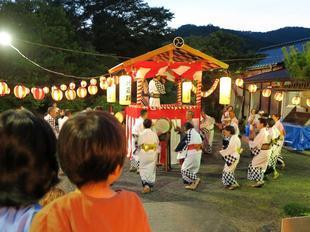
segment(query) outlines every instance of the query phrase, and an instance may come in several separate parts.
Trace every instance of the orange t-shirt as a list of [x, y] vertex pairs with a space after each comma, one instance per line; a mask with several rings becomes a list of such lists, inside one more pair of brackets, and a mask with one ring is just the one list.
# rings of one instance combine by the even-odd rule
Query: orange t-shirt
[[139, 198], [135, 193], [126, 191], [118, 191], [114, 197], [106, 199], [90, 197], [77, 191], [68, 194], [56, 200], [45, 207], [37, 213], [33, 220], [30, 231], [33, 232], [59, 232], [77, 231], [84, 232], [134, 232], [147, 232], [151, 231], [145, 211]]

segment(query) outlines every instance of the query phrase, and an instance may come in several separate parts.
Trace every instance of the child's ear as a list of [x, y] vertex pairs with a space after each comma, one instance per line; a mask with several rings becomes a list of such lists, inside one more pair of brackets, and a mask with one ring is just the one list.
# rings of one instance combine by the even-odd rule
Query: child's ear
[[122, 172], [123, 168], [123, 166], [122, 168], [119, 164], [115, 169], [109, 176], [108, 180], [111, 184], [117, 180], [120, 176]]

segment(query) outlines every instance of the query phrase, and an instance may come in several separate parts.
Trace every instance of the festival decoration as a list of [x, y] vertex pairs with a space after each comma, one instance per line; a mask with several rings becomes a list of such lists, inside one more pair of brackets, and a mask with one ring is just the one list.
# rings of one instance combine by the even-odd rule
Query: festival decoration
[[119, 86], [119, 104], [122, 105], [130, 105], [131, 101], [131, 76], [127, 75], [122, 75], [121, 77], [120, 75]]
[[203, 91], [201, 95], [203, 95], [201, 96], [205, 98], [209, 96], [214, 92], [218, 85], [219, 81], [219, 79], [215, 79], [214, 83], [213, 84], [210, 89], [204, 92]]
[[116, 87], [113, 83], [113, 85], [108, 87], [107, 90], [107, 102], [110, 103], [115, 103], [116, 101]]
[[271, 90], [267, 88], [266, 90], [265, 88], [262, 92], [263, 97], [270, 97], [271, 93]]
[[80, 83], [81, 87], [85, 88], [87, 86], [87, 82], [84, 80], [83, 79]]
[[102, 76], [99, 78], [100, 82], [102, 82], [106, 81], [106, 77]]
[[79, 98], [85, 98], [87, 95], [87, 89], [83, 87], [79, 87], [77, 90], [77, 94]]
[[7, 88], [6, 94], [9, 95], [11, 91], [10, 88]]
[[88, 91], [90, 95], [95, 95], [98, 91], [98, 87], [95, 85], [89, 85], [88, 87]]
[[281, 92], [276, 92], [274, 96], [274, 99], [277, 101], [282, 101], [283, 99], [283, 93]]
[[70, 90], [71, 89], [75, 89], [76, 86], [74, 82], [71, 82], [69, 85]]
[[50, 90], [49, 89], [48, 87], [44, 87], [43, 90], [45, 94], [48, 94]]
[[182, 85], [182, 102], [185, 103], [190, 103], [191, 101], [191, 96], [192, 82], [191, 82], [185, 81], [187, 82], [183, 82]]
[[44, 90], [41, 88], [32, 88], [31, 91], [34, 98], [36, 100], [40, 101], [44, 99], [45, 95]]
[[71, 89], [68, 89], [65, 93], [66, 98], [71, 101], [72, 99], [73, 101], [76, 97], [76, 93], [75, 90]]
[[310, 99], [309, 97], [306, 101], [307, 106], [310, 107]]
[[292, 98], [292, 104], [295, 105], [299, 105], [301, 101], [301, 98], [298, 96], [296, 96]]
[[63, 91], [66, 91], [67, 90], [67, 86], [65, 84], [61, 84], [63, 85], [60, 85], [60, 89]]
[[[28, 93], [27, 92], [27, 88], [25, 86], [21, 85], [17, 85], [15, 86], [13, 91], [15, 96], [17, 97], [15, 98], [22, 99], [26, 97]], [[30, 91], [29, 88], [28, 90]]]
[[30, 92], [30, 89], [26, 87], [26, 94], [27, 96]]
[[257, 90], [257, 85], [253, 84], [250, 84], [248, 87], [248, 91], [251, 93], [255, 93]]
[[61, 101], [63, 97], [63, 92], [59, 89], [54, 89], [51, 93], [52, 99], [56, 101]]
[[55, 85], [51, 87], [51, 91], [53, 91], [57, 89], [57, 87]]
[[8, 86], [6, 82], [2, 81], [0, 83], [0, 96], [3, 96], [7, 94], [7, 92]]
[[108, 86], [112, 86], [114, 83], [114, 82], [113, 78], [109, 77], [109, 79], [108, 77], [106, 81]]
[[229, 77], [221, 77], [220, 80], [220, 90], [219, 103], [225, 105], [226, 105], [230, 104], [231, 92], [231, 78]]
[[100, 84], [99, 84], [101, 89], [104, 90], [106, 90], [108, 87], [108, 85], [106, 81], [102, 81], [104, 82], [100, 82]]
[[239, 78], [235, 80], [235, 82], [236, 86], [241, 87], [242, 87], [244, 83], [243, 79]]
[[90, 85], [97, 85], [97, 80], [93, 78], [93, 79], [90, 80]]

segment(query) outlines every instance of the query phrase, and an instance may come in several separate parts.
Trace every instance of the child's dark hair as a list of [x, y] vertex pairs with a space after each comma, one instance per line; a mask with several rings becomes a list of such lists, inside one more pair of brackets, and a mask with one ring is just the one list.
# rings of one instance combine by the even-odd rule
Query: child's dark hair
[[108, 177], [118, 166], [122, 167], [127, 153], [127, 149], [125, 132], [122, 126], [115, 117], [106, 112], [95, 111], [79, 113], [66, 121], [59, 135], [57, 147], [61, 166], [63, 170], [70, 180], [79, 187], [92, 182], [106, 181]]
[[56, 139], [52, 129], [45, 120], [36, 116], [29, 111], [24, 109], [20, 110], [9, 110], [0, 114], [0, 139], [1, 143], [0, 150], [0, 207], [20, 207], [29, 205], [35, 203], [47, 193], [54, 185], [58, 183], [58, 165], [56, 155]]
[[262, 117], [258, 119], [260, 123], [264, 125], [266, 128], [267, 124], [267, 119]]
[[144, 109], [140, 111], [140, 116], [142, 117], [146, 115], [148, 111], [145, 109]]
[[270, 128], [274, 126], [275, 125], [275, 121], [271, 118], [268, 118], [267, 121], [267, 123]]
[[152, 124], [152, 121], [149, 119], [145, 119], [143, 123], [144, 128], [149, 129], [147, 128], [151, 128]]
[[235, 133], [235, 128], [233, 126], [229, 125], [230, 126], [227, 126], [223, 129], [225, 130], [229, 132], [230, 132], [231, 135], [234, 135]]
[[188, 130], [194, 128], [193, 124], [189, 122], [186, 122], [184, 125], [185, 130]]

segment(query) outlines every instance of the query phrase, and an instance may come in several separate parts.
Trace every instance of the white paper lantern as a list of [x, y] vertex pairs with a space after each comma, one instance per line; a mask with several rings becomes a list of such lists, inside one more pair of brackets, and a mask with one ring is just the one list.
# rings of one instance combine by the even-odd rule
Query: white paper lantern
[[110, 86], [107, 88], [107, 102], [110, 103], [115, 103], [116, 101], [116, 86], [114, 85]]
[[119, 86], [119, 104], [122, 105], [130, 105], [131, 103], [131, 76], [127, 75], [122, 75], [121, 77], [120, 75]]
[[191, 96], [192, 82], [183, 82], [182, 85], [182, 102], [185, 103], [190, 103], [191, 101]]
[[220, 94], [219, 103], [225, 105], [226, 105], [230, 104], [231, 92], [231, 78], [229, 77], [221, 77], [220, 80]]
[[295, 105], [299, 105], [301, 101], [301, 98], [298, 96], [296, 96], [292, 98], [292, 104]]
[[271, 90], [267, 88], [266, 90], [265, 88], [262, 92], [263, 97], [270, 97], [271, 93]]

